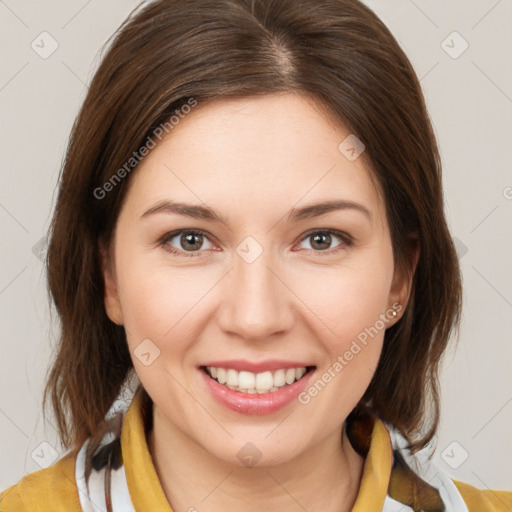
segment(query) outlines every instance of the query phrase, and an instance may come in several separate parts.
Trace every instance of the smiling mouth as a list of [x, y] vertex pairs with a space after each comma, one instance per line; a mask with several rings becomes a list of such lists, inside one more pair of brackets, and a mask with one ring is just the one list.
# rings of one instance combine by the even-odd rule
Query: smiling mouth
[[247, 371], [238, 371], [233, 369], [209, 366], [201, 366], [201, 369], [211, 378], [225, 387], [231, 390], [249, 394], [258, 394], [273, 393], [294, 383], [302, 379], [308, 373], [314, 370], [317, 366], [309, 366], [293, 368], [280, 369], [272, 371], [266, 371], [259, 373], [255, 373]]

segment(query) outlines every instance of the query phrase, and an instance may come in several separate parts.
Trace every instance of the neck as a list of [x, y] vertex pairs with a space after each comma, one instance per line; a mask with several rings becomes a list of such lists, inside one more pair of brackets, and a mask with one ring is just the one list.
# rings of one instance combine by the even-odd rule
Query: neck
[[153, 406], [153, 427], [148, 435], [148, 446], [163, 490], [173, 510], [179, 512], [199, 510], [203, 512], [241, 512], [261, 512], [262, 508], [273, 510], [303, 509], [312, 512], [349, 512], [352, 508], [358, 493], [364, 460], [352, 447], [344, 430], [342, 436], [340, 429], [294, 459], [282, 464], [263, 467], [243, 467], [232, 465], [215, 457], [164, 419]]

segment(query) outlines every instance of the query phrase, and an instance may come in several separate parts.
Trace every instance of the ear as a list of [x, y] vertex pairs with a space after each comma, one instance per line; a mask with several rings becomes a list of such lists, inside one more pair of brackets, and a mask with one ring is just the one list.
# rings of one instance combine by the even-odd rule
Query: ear
[[111, 321], [118, 325], [123, 325], [123, 317], [118, 293], [115, 273], [114, 269], [115, 267], [111, 248], [107, 248], [101, 240], [99, 246], [101, 265], [104, 283], [104, 303], [106, 312]]
[[419, 245], [417, 245], [411, 249], [410, 257], [412, 261], [412, 270], [405, 275], [402, 273], [395, 270], [388, 300], [388, 308], [392, 309], [397, 312], [397, 314], [390, 323], [389, 327], [398, 321], [404, 313], [409, 300], [413, 280], [419, 258], [420, 250]]

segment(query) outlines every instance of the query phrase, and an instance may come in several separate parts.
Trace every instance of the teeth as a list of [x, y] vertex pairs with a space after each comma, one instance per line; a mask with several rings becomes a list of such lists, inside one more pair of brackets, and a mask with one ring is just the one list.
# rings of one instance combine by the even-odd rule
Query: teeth
[[227, 379], [227, 374], [226, 370], [222, 368], [218, 368], [217, 371], [217, 379], [219, 383], [224, 384], [226, 383]]
[[282, 386], [289, 385], [303, 377], [306, 372], [306, 367], [284, 369], [280, 369], [273, 372], [267, 371], [257, 374], [247, 371], [243, 371], [239, 372], [233, 369], [229, 369], [212, 367], [205, 367], [210, 376], [230, 389], [250, 394], [260, 394], [277, 391]]
[[291, 368], [293, 369], [287, 369], [285, 379], [286, 384], [290, 384], [294, 382], [295, 380], [295, 376], [296, 372], [295, 369]]
[[234, 388], [238, 387], [239, 383], [239, 377], [238, 372], [232, 369], [228, 369], [227, 372], [227, 380], [226, 384], [227, 386], [231, 386]]
[[281, 369], [276, 371], [273, 378], [274, 386], [279, 387], [283, 386], [286, 384], [285, 373], [285, 369]]
[[274, 385], [274, 381], [272, 373], [269, 371], [265, 371], [267, 372], [260, 373], [256, 375], [255, 389], [259, 392], [260, 390], [268, 392]]
[[245, 389], [255, 389], [255, 376], [253, 373], [245, 371], [239, 372], [235, 370], [228, 370], [234, 372], [239, 376], [239, 384], [240, 388]]

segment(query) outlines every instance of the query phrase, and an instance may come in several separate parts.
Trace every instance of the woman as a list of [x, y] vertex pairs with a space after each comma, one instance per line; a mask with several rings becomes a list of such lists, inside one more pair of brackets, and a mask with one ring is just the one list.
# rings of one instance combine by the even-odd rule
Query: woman
[[[50, 467], [27, 476], [2, 494], [1, 511], [219, 511], [272, 509], [322, 511], [512, 511], [512, 492], [480, 490], [450, 478], [423, 454], [439, 423], [438, 365], [461, 315], [461, 285], [458, 261], [444, 217], [439, 153], [416, 74], [392, 35], [374, 14], [357, 0], [204, 0], [180, 1], [158, 0], [133, 13], [117, 33], [95, 75], [73, 130], [62, 172], [47, 259], [49, 286], [62, 323], [60, 346], [45, 389], [56, 414], [60, 436], [69, 453]], [[111, 410], [120, 392], [131, 381], [138, 387], [127, 412]]]

